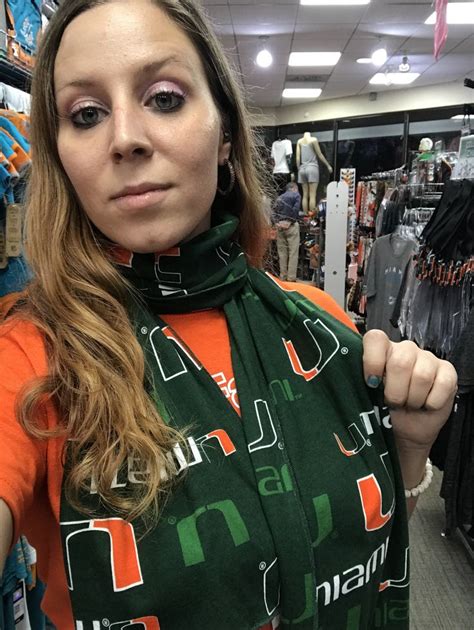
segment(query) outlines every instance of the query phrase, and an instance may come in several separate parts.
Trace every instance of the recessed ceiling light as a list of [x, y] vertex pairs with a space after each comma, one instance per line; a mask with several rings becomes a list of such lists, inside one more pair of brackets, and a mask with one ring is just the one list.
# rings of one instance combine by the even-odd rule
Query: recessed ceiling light
[[287, 88], [283, 90], [282, 95], [283, 98], [318, 98], [322, 91], [321, 89], [301, 88]]
[[292, 52], [289, 57], [289, 66], [333, 66], [337, 64], [341, 56], [341, 52]]
[[272, 65], [273, 61], [273, 58], [270, 52], [266, 49], [262, 49], [257, 55], [256, 60], [257, 65], [263, 68], [267, 68]]
[[266, 45], [268, 41], [269, 37], [264, 35], [259, 37], [259, 43], [260, 41], [259, 50], [255, 60], [256, 64], [262, 68], [267, 68], [272, 65], [273, 61], [273, 57], [271, 53], [267, 48]]
[[[450, 2], [447, 6], [447, 24], [458, 24], [465, 25], [474, 24], [474, 2]], [[433, 12], [425, 22], [425, 24], [435, 24], [436, 20], [436, 12]]]
[[373, 52], [371, 56], [371, 60], [373, 64], [379, 66], [384, 65], [387, 60], [387, 50], [383, 47], [377, 49]]
[[372, 59], [370, 58], [359, 58], [355, 61], [360, 64], [370, 64], [372, 63]]
[[369, 4], [371, 0], [301, 0], [300, 3], [302, 5], [327, 6], [334, 6], [339, 5], [337, 6], [358, 5], [365, 5]]
[[412, 72], [406, 72], [402, 73], [398, 72], [394, 72], [390, 73], [377, 73], [370, 79], [369, 83], [375, 85], [406, 85], [410, 84], [417, 79], [420, 75], [420, 73]]

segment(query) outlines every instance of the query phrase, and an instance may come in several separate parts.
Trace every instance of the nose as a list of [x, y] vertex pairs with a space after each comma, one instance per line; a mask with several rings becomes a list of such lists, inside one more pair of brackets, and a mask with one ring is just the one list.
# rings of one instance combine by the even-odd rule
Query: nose
[[142, 113], [139, 109], [123, 107], [118, 107], [113, 111], [112, 116], [110, 147], [110, 154], [115, 163], [119, 163], [149, 157], [153, 154], [153, 146], [149, 131], [149, 126], [143, 118]]

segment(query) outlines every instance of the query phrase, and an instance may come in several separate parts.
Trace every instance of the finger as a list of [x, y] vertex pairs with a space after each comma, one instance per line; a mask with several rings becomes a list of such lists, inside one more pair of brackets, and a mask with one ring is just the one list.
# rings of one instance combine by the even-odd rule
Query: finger
[[410, 382], [408, 396], [406, 402], [406, 406], [411, 409], [419, 409], [424, 406], [435, 382], [440, 361], [434, 355], [429, 352], [423, 351], [418, 351]]
[[416, 362], [419, 349], [413, 342], [403, 341], [403, 342], [391, 344], [390, 350], [386, 365], [385, 388], [385, 399], [388, 406], [396, 408], [405, 406], [408, 398], [412, 373]]
[[385, 370], [388, 352], [390, 347], [390, 342], [386, 334], [380, 330], [371, 330], [364, 335], [363, 340], [363, 359], [364, 377], [367, 384], [371, 387], [376, 388], [381, 383]]
[[433, 385], [424, 405], [427, 410], [434, 411], [441, 409], [453, 401], [457, 390], [457, 374], [453, 365], [446, 361], [440, 361]]

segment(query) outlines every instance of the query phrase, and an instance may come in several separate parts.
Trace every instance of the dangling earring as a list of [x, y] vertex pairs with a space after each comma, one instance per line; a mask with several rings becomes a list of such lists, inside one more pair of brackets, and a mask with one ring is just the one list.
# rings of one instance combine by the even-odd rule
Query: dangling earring
[[221, 196], [228, 196], [233, 189], [235, 184], [235, 171], [232, 162], [227, 159], [224, 161], [223, 167], [227, 166], [229, 173], [229, 180], [226, 187], [223, 189], [219, 187], [219, 183], [217, 186], [217, 190]]

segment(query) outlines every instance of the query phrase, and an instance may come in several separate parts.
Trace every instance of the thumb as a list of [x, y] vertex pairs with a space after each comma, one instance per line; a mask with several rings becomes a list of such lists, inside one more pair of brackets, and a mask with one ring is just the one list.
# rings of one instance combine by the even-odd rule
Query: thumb
[[369, 387], [376, 388], [381, 384], [383, 378], [388, 357], [391, 343], [387, 335], [382, 330], [371, 330], [364, 335], [363, 340], [363, 368], [365, 381]]

